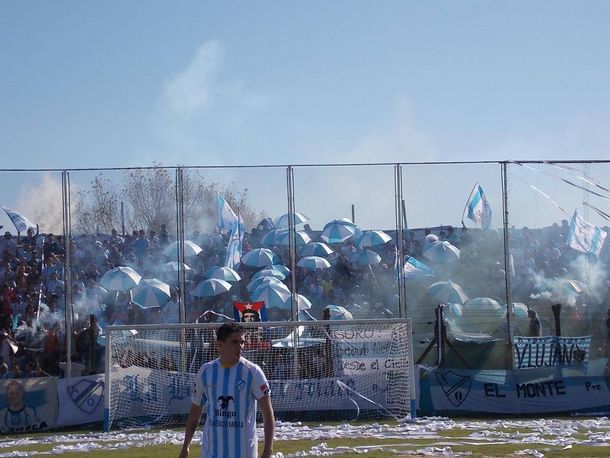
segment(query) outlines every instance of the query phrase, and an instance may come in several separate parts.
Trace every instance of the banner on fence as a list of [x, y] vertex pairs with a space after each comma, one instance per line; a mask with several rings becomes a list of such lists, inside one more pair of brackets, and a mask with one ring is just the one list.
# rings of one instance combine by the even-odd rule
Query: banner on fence
[[58, 427], [83, 424], [102, 421], [103, 420], [104, 398], [104, 391], [105, 387], [104, 378], [104, 374], [93, 375], [93, 376], [69, 378], [58, 380], [57, 387], [57, 396], [59, 403], [59, 410], [57, 422]]
[[575, 337], [558, 337], [554, 336], [536, 337], [524, 337], [516, 336], [514, 339], [514, 369], [537, 368], [543, 367], [566, 366], [579, 367], [584, 369], [588, 366], [591, 340], [591, 336]]
[[592, 410], [610, 406], [610, 392], [604, 376], [597, 375], [589, 376], [564, 376], [560, 370], [550, 368], [545, 370], [483, 371], [452, 369], [435, 369], [428, 373], [433, 408], [435, 412], [478, 412], [508, 414], [525, 414], [556, 413]]
[[57, 414], [57, 379], [53, 377], [22, 379], [4, 380], [0, 382], [0, 432], [5, 433], [23, 432], [43, 430], [54, 427]]

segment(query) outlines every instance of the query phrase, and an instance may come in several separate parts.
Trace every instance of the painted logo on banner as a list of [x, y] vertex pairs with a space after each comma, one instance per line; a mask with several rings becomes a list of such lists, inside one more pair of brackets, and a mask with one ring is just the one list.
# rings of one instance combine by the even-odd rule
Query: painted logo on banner
[[450, 370], [444, 373], [438, 372], [435, 373], [437, 379], [448, 400], [456, 407], [460, 406], [469, 395], [471, 387], [471, 378], [468, 376], [463, 376]]
[[544, 337], [515, 337], [514, 342], [514, 364], [516, 369], [561, 366], [569, 366], [586, 368], [589, 360], [589, 353], [591, 341], [591, 336], [577, 337], [565, 337], [548, 336]]
[[76, 383], [67, 387], [66, 388], [68, 394], [75, 406], [85, 413], [92, 414], [96, 409], [104, 397], [104, 381], [85, 380], [80, 380]]

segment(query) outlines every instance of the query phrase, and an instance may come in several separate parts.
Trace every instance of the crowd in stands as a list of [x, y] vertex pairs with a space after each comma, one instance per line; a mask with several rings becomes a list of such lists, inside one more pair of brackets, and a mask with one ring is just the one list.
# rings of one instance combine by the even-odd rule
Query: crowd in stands
[[[162, 250], [176, 239], [163, 224], [155, 230], [119, 234], [115, 229], [109, 236], [73, 235], [70, 241], [73, 312], [72, 359], [83, 374], [103, 371], [103, 350], [98, 339], [103, 325], [112, 323], [133, 324], [179, 322], [178, 273], [166, 270], [169, 259]], [[462, 285], [470, 297], [493, 297], [504, 303], [505, 274], [511, 277], [513, 301], [528, 303], [535, 294], [543, 292], [535, 277], [561, 278], [571, 275], [570, 266], [579, 254], [565, 246], [568, 228], [566, 222], [545, 229], [531, 230], [510, 230], [511, 252], [508, 274], [505, 270], [503, 234], [495, 230], [471, 230], [448, 227], [422, 230], [406, 230], [403, 237], [405, 254], [427, 263], [436, 271], [435, 277], [407, 281], [407, 303], [433, 309], [436, 302], [427, 295], [427, 286], [434, 281], [450, 279]], [[0, 240], [1, 265], [0, 269], [0, 379], [65, 375], [66, 341], [65, 298], [66, 294], [65, 247], [63, 237], [50, 234], [36, 234], [29, 229], [25, 236], [17, 237], [7, 231]], [[342, 305], [356, 318], [394, 317], [398, 315], [398, 293], [396, 275], [396, 246], [394, 242], [371, 248], [381, 256], [381, 262], [373, 265], [357, 265], [349, 260], [358, 247], [353, 239], [332, 247], [336, 251], [328, 257], [333, 267], [324, 270], [310, 271], [299, 268], [295, 271], [298, 292], [310, 299], [313, 305], [309, 314], [320, 319], [326, 304]], [[204, 278], [204, 273], [211, 266], [223, 265], [229, 235], [217, 230], [212, 234], [192, 233], [188, 238], [201, 246], [203, 252], [187, 261], [192, 270], [187, 272], [185, 290], [186, 320], [195, 323], [208, 309], [229, 317], [233, 315], [233, 300], [251, 300], [246, 286], [257, 269], [241, 264], [238, 271], [242, 278], [229, 292], [210, 298], [196, 298], [188, 292]], [[106, 271], [119, 266], [131, 266], [145, 278], [158, 278], [172, 285], [171, 298], [164, 307], [144, 309], [132, 303], [129, 292], [107, 292], [98, 283]], [[449, 242], [461, 250], [460, 262], [448, 264], [428, 262], [422, 255], [428, 244], [439, 240]], [[246, 234], [243, 243], [244, 253], [261, 246], [261, 238], [274, 227], [270, 220], [265, 220]], [[273, 321], [290, 319], [290, 311], [272, 307], [268, 312], [268, 319]], [[289, 254], [286, 246], [272, 245], [272, 249], [285, 265], [289, 265]], [[304, 229], [313, 240], [319, 240], [320, 233], [305, 225]], [[606, 266], [607, 250], [603, 251], [601, 265]], [[605, 290], [596, 299], [601, 303], [605, 301]], [[154, 363], [169, 367], [168, 360]], [[283, 281], [291, 288], [291, 277]]]

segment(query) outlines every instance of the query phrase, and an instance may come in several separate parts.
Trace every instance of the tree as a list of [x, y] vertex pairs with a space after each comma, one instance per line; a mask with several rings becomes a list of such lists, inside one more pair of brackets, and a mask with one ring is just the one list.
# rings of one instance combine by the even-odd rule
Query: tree
[[120, 202], [117, 194], [113, 187], [111, 182], [101, 174], [94, 177], [90, 184], [90, 188], [78, 192], [76, 202], [76, 211], [73, 215], [74, 227], [75, 231], [87, 234], [102, 233], [110, 233], [111, 229], [116, 228], [120, 220]]

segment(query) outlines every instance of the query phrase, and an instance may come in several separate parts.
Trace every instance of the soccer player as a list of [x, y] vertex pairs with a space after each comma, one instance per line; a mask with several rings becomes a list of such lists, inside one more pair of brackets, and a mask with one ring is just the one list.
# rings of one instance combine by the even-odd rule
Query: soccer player
[[197, 375], [189, 413], [184, 441], [179, 457], [184, 458], [189, 455], [189, 446], [205, 406], [207, 417], [203, 428], [201, 458], [227, 457], [232, 458], [257, 458], [256, 416], [257, 400], [263, 416], [264, 434], [264, 449], [260, 458], [270, 458], [273, 450], [274, 425], [275, 421], [268, 382], [260, 367], [240, 355], [244, 346], [243, 327], [235, 322], [224, 323], [218, 330], [216, 339], [220, 357], [203, 365]]

